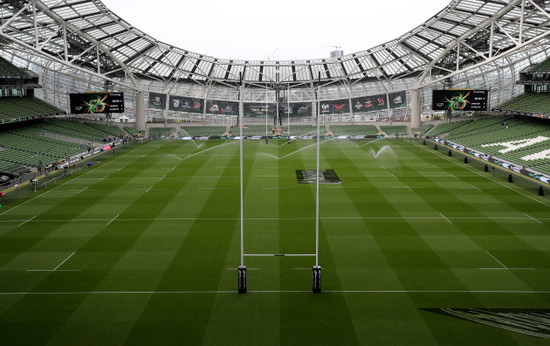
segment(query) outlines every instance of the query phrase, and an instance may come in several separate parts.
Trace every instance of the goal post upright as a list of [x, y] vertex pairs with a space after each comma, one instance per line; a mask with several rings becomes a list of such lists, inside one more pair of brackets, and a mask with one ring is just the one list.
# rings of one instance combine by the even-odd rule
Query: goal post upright
[[320, 188], [320, 121], [321, 111], [320, 102], [321, 74], [319, 70], [318, 76], [317, 99], [317, 137], [316, 168], [316, 219], [315, 242], [315, 265], [312, 269], [312, 293], [321, 293], [321, 268], [319, 265], [319, 216]]
[[238, 268], [238, 293], [246, 293], [247, 289], [247, 282], [246, 267], [244, 264], [244, 189], [243, 154], [243, 130], [244, 94], [243, 79], [242, 72], [240, 72], [239, 99], [239, 129], [240, 163], [240, 265]]

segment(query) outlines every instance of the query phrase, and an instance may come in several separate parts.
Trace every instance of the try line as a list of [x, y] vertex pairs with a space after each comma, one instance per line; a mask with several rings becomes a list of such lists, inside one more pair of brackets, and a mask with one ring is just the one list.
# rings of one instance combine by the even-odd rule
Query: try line
[[[37, 296], [68, 295], [182, 295], [205, 294], [240, 294], [235, 290], [214, 290], [212, 291], [83, 291], [53, 292], [49, 291], [41, 292], [32, 291], [22, 292], [0, 292], [0, 296], [16, 296], [33, 295]], [[550, 291], [509, 290], [439, 290], [348, 290], [324, 290], [323, 293], [348, 294], [473, 294], [531, 294], [550, 294]], [[290, 293], [311, 294], [311, 290], [258, 290], [254, 291], [247, 291], [248, 293], [265, 294], [281, 294]]]

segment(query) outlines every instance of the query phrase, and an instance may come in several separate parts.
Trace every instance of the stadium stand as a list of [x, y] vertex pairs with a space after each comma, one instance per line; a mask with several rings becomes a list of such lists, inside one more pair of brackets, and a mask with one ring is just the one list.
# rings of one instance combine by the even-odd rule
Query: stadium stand
[[439, 136], [443, 134], [448, 133], [454, 129], [458, 128], [472, 121], [470, 120], [460, 120], [460, 121], [438, 124], [434, 129], [430, 131], [430, 136]]
[[29, 124], [26, 122], [16, 124], [16, 126], [7, 126], [0, 128], [0, 146], [3, 150], [0, 151], [0, 165], [3, 171], [14, 171], [20, 169], [38, 168], [41, 164], [46, 165], [57, 162], [58, 160], [81, 154], [87, 150], [86, 145], [45, 136], [43, 129], [35, 124]]
[[547, 59], [535, 67], [533, 70], [537, 72], [550, 72], [550, 59]]
[[107, 134], [111, 135], [115, 137], [121, 137], [127, 135], [127, 133], [119, 127], [118, 126], [108, 125], [100, 123], [87, 123], [85, 124], [103, 132]]
[[411, 132], [413, 136], [416, 135], [422, 136], [428, 133], [433, 127], [433, 125], [432, 124], [428, 124], [418, 128], [413, 128], [412, 127]]
[[506, 111], [523, 113], [546, 114], [550, 114], [550, 93], [525, 93], [497, 107], [498, 110], [502, 110]]
[[168, 137], [172, 135], [172, 134], [176, 132], [176, 129], [174, 128], [151, 128], [149, 131], [149, 136], [152, 137], [156, 137], [161, 136]]
[[[295, 136], [304, 136], [308, 135], [313, 136], [317, 134], [317, 126], [313, 125], [291, 125], [290, 128], [291, 134]], [[321, 125], [320, 128], [321, 135], [325, 135], [327, 132], [327, 128], [323, 125]], [[264, 132], [263, 132], [265, 135], [265, 128], [264, 126]]]
[[[244, 126], [243, 127], [243, 136], [265, 136], [266, 132], [266, 128], [265, 125], [246, 125]], [[235, 136], [238, 136], [240, 132], [238, 127], [234, 127], [232, 128], [231, 129], [231, 134]], [[269, 134], [270, 136], [271, 134], [271, 127], [268, 128]]]
[[352, 136], [359, 135], [374, 136], [378, 135], [378, 129], [373, 125], [330, 125], [330, 130], [335, 136], [342, 135], [347, 135]]
[[181, 127], [179, 131], [179, 135], [187, 137], [215, 136], [222, 136], [227, 130], [226, 126], [210, 126], [194, 127], [188, 126], [190, 127]]
[[550, 127], [547, 121], [528, 117], [513, 117], [499, 116], [475, 121], [449, 131], [448, 140], [480, 151], [513, 163], [532, 168], [546, 174], [550, 174], [550, 160], [545, 152], [550, 150]]
[[396, 135], [407, 136], [408, 133], [407, 126], [387, 126], [381, 125], [383, 126], [380, 126], [381, 131], [386, 133], [388, 135]]
[[26, 77], [26, 73], [21, 70], [6, 60], [4, 58], [0, 57], [0, 78], [19, 78]]
[[125, 131], [132, 136], [136, 136], [140, 135], [143, 136], [144, 131], [142, 130], [138, 130], [132, 127], [126, 126], [124, 126], [123, 129]]
[[5, 123], [15, 121], [13, 120], [20, 121], [38, 116], [58, 115], [64, 113], [63, 111], [40, 100], [32, 97], [0, 97], [0, 123]]
[[108, 127], [111, 129], [109, 133], [93, 126], [91, 124], [68, 120], [55, 118], [45, 119], [45, 123], [53, 126], [45, 126], [54, 133], [64, 134], [70, 137], [84, 139], [93, 142], [105, 142], [108, 138], [113, 136], [110, 132], [116, 131], [120, 131], [119, 127], [112, 125]]
[[103, 146], [103, 143], [127, 135], [118, 126], [95, 123], [84, 123], [63, 119], [50, 118], [3, 125], [0, 129], [0, 171], [13, 172], [35, 168], [39, 168], [41, 164], [46, 165], [74, 156], [80, 155], [87, 152], [89, 148]]

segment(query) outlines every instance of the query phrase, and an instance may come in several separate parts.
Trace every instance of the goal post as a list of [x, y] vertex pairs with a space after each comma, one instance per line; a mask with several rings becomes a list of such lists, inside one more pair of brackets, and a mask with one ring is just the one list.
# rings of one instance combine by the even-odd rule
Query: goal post
[[[244, 192], [243, 163], [243, 118], [244, 108], [243, 104], [244, 90], [241, 71], [240, 76], [239, 101], [239, 120], [240, 162], [240, 265], [238, 268], [238, 293], [247, 293], [247, 268], [244, 263], [244, 257], [315, 257], [315, 264], [312, 268], [312, 293], [321, 293], [321, 273], [322, 269], [319, 265], [319, 224], [320, 178], [320, 118], [321, 114], [320, 99], [320, 80], [321, 76], [319, 71], [319, 82], [317, 88], [317, 146], [316, 159], [317, 163], [316, 168], [316, 207], [315, 240], [315, 254], [246, 254], [244, 251]], [[267, 133], [266, 135], [266, 144], [267, 142]]]

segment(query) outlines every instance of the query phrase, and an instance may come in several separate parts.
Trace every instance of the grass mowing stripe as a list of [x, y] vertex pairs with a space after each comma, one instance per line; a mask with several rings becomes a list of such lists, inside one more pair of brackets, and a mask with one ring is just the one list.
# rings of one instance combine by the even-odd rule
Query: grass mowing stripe
[[[92, 257], [97, 259], [96, 265], [100, 263], [99, 270], [91, 271], [74, 272], [69, 276], [63, 276], [63, 286], [77, 289], [84, 286], [97, 288], [99, 284], [109, 272], [109, 270], [126, 251], [125, 251], [139, 235], [140, 229], [147, 226], [148, 222], [141, 222], [137, 225], [132, 225], [132, 237], [117, 237], [117, 230], [110, 230], [108, 237], [100, 233], [94, 236], [78, 249], [83, 253], [80, 259], [84, 267], [89, 254], [96, 254]], [[39, 344], [53, 337], [64, 325], [78, 309], [80, 305], [85, 303], [86, 297], [73, 297], [68, 305], [56, 303], [56, 319], [42, 324], [34, 328], [35, 332], [31, 335], [26, 336], [24, 344]], [[0, 325], [17, 318], [20, 312], [25, 310], [32, 306], [45, 305], [36, 302], [33, 297], [23, 297], [0, 316]], [[61, 273], [52, 273], [46, 276], [34, 286], [33, 290], [39, 291], [46, 290], [59, 285]], [[67, 201], [75, 200], [73, 204], [78, 207], [72, 210], [72, 216], [76, 211], [88, 209], [91, 205], [78, 203], [76, 199], [70, 197]], [[105, 185], [115, 196], [117, 189], [123, 189], [124, 185], [117, 186]], [[86, 202], [92, 204], [101, 203], [102, 198], [85, 198]], [[59, 228], [59, 225], [52, 225], [52, 229], [47, 231], [50, 233]], [[104, 252], [108, 248], [117, 250]], [[150, 164], [154, 165], [155, 161], [151, 159]], [[62, 212], [65, 210], [55, 211]]]
[[[0, 263], [16, 251], [19, 263], [55, 259], [79, 252], [54, 273], [29, 273], [0, 264], [0, 326], [5, 344], [69, 344], [79, 339], [94, 344], [176, 343], [203, 344], [283, 344], [403, 344], [413, 341], [424, 344], [534, 343], [533, 339], [421, 312], [421, 307], [549, 308], [547, 232], [546, 220], [544, 207], [493, 184], [478, 194], [469, 184], [482, 187], [478, 175], [458, 173], [453, 165], [402, 141], [381, 141], [371, 144], [378, 149], [389, 144], [397, 155], [396, 163], [383, 163], [405, 185], [413, 187], [413, 192], [392, 190], [395, 180], [369, 178], [383, 173], [379, 160], [363, 153], [347, 144], [325, 143], [322, 168], [334, 168], [342, 179], [342, 187], [357, 185], [358, 189], [322, 189], [321, 264], [323, 268], [323, 294], [311, 294], [311, 269], [306, 269], [311, 259], [295, 257], [260, 258], [249, 266], [263, 269], [250, 272], [249, 294], [239, 295], [236, 291], [236, 273], [232, 268], [238, 265], [236, 189], [201, 191], [196, 187], [237, 186], [238, 181], [227, 172], [212, 171], [212, 166], [234, 166], [236, 146], [230, 145], [186, 161], [160, 182], [159, 177], [177, 161], [168, 154], [184, 157], [191, 147], [183, 142], [151, 142], [147, 158], [122, 158], [116, 165], [125, 165], [115, 179], [107, 179], [94, 194], [89, 188], [79, 199], [68, 200], [84, 211], [76, 216], [50, 208], [15, 232], [10, 230], [38, 213], [13, 217], [19, 220], [0, 220], [10, 233], [0, 237]], [[245, 222], [251, 243], [302, 250], [310, 244], [301, 234], [302, 228], [308, 232], [313, 222], [312, 185], [297, 185], [293, 170], [315, 167], [314, 155], [305, 150], [284, 160], [285, 168], [267, 168], [283, 162], [255, 152], [283, 155], [313, 143], [306, 141], [278, 146], [249, 141], [247, 152], [255, 155], [246, 159], [248, 204]], [[421, 168], [434, 161], [456, 176], [425, 178]], [[479, 248], [487, 249], [510, 268], [506, 270], [478, 270], [479, 263], [499, 266]], [[66, 201], [68, 193], [46, 195], [43, 203]], [[134, 187], [148, 187], [155, 184], [148, 194], [127, 193]], [[103, 232], [106, 223], [118, 212], [120, 216]], [[83, 268], [82, 272], [64, 273], [65, 268]], [[271, 175], [279, 177], [270, 181], [254, 175]], [[139, 181], [139, 176], [157, 176], [155, 180]], [[103, 199], [94, 199], [100, 190], [106, 191]], [[31, 238], [40, 240], [27, 249]], [[526, 246], [515, 234], [534, 246]], [[198, 179], [209, 174], [215, 179]], [[279, 190], [263, 190], [266, 185]], [[453, 222], [450, 226], [440, 213]], [[462, 206], [470, 204], [474, 212]]]
[[[162, 290], [166, 287], [178, 287], [191, 289], [205, 287], [217, 288], [224, 273], [225, 263], [234, 231], [226, 231], [235, 229], [236, 221], [228, 222], [222, 227], [218, 225], [213, 225], [208, 221], [199, 221], [195, 220], [188, 233], [178, 247], [173, 257], [156, 284], [157, 290]], [[216, 297], [209, 297], [199, 301], [191, 302], [186, 308], [187, 315], [170, 318], [172, 313], [163, 308], [166, 303], [172, 304], [165, 298], [159, 295], [150, 298], [133, 328], [127, 342], [129, 344], [157, 342], [156, 331], [170, 329], [173, 339], [183, 340], [191, 344], [198, 344], [202, 343], [214, 303]], [[198, 210], [198, 215], [208, 215], [215, 211], [238, 214], [234, 208], [220, 208], [227, 199], [227, 194], [238, 195], [228, 190], [212, 190]], [[211, 166], [210, 162], [214, 160], [218, 163], [225, 161], [229, 164], [238, 157], [238, 147], [233, 146], [230, 153], [225, 160], [218, 159], [211, 157], [203, 161], [189, 161], [187, 169], [196, 171], [197, 176], [201, 174], [198, 168]], [[182, 318], [188, 323], [193, 323], [196, 327], [191, 330], [181, 328]], [[216, 185], [227, 184], [222, 178], [224, 172], [220, 172]], [[197, 204], [200, 200], [192, 200], [187, 202]], [[187, 184], [192, 183], [194, 179], [190, 179]], [[203, 270], [205, 264], [209, 269]], [[211, 232], [203, 232], [205, 228]]]

